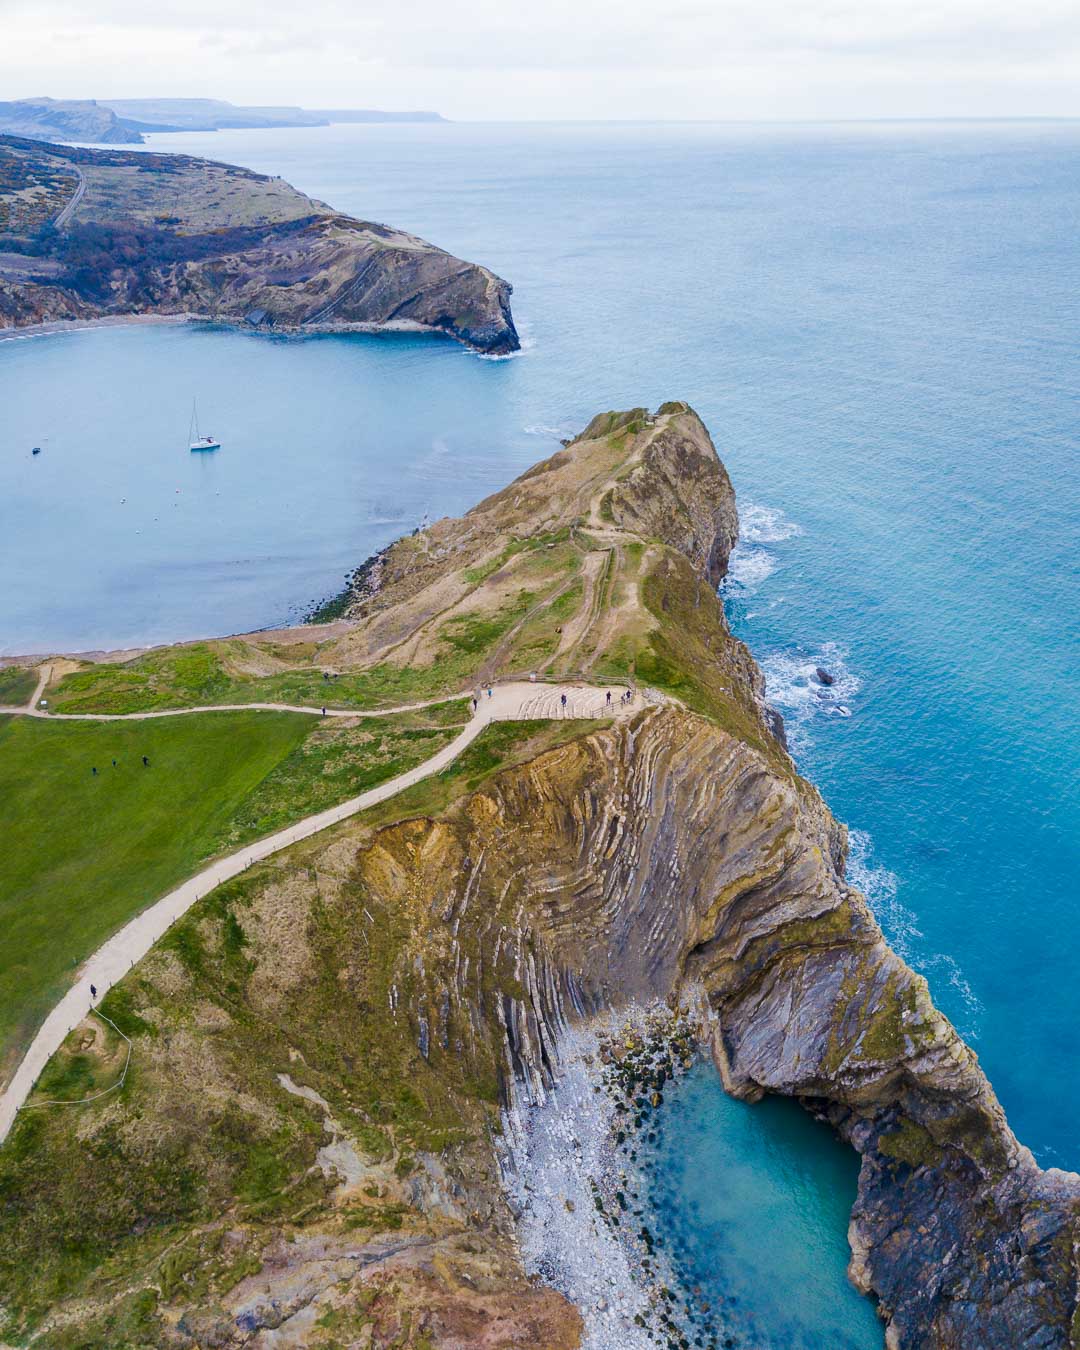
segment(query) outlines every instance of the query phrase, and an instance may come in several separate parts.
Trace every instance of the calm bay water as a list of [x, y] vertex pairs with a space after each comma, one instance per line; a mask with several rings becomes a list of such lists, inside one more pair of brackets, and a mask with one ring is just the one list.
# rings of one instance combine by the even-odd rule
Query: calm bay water
[[[161, 147], [215, 156], [280, 175], [341, 208], [414, 231], [509, 278], [527, 351], [513, 360], [484, 361], [439, 338], [273, 339], [197, 329], [116, 329], [0, 344], [0, 652], [85, 648], [226, 632], [284, 621], [337, 587], [345, 570], [423, 516], [459, 512], [551, 449], [598, 410], [688, 398], [706, 419], [739, 491], [745, 534], [726, 593], [733, 622], [764, 666], [800, 763], [854, 830], [853, 866], [894, 946], [928, 977], [935, 1000], [974, 1043], [1018, 1134], [1045, 1163], [1080, 1169], [1080, 1076], [1076, 1072], [1078, 742], [1077, 637], [1080, 502], [1076, 431], [1080, 400], [1080, 126], [883, 124], [863, 127], [549, 126], [360, 127], [159, 137]], [[845, 1194], [819, 1208], [838, 1285], [847, 1254], [842, 1219], [854, 1164], [797, 1115], [784, 1123], [804, 1181], [784, 1171], [767, 1116], [740, 1107], [738, 1115], [696, 1097], [695, 1120], [714, 1120], [720, 1154], [775, 1182], [776, 1206], [760, 1213], [718, 1187], [708, 1222], [750, 1237], [709, 1245], [719, 1287], [735, 1279], [755, 1298], [745, 1266], [787, 1216], [793, 1234], [815, 1195]], [[218, 456], [190, 456], [185, 447], [191, 394], [198, 392], [202, 427], [225, 442]], [[826, 698], [810, 679], [816, 664], [838, 676]], [[881, 1344], [855, 1315], [850, 1344]], [[760, 1285], [781, 1277], [762, 1255]]]

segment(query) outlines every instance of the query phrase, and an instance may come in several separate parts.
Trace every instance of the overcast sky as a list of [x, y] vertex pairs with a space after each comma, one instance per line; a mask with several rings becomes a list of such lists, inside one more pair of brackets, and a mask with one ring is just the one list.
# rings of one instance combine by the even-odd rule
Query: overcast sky
[[515, 0], [301, 0], [0, 0], [0, 99], [45, 94], [61, 97], [214, 96], [234, 101], [354, 107], [431, 108], [460, 119], [634, 118], [709, 119], [1079, 115], [1080, 111], [1080, 0], [717, 0]]

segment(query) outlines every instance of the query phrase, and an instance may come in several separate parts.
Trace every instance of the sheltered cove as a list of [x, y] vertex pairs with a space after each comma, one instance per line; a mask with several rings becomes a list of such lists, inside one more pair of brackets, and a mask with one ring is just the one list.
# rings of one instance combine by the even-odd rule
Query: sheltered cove
[[[100, 1107], [20, 1119], [0, 1158], [8, 1335], [75, 1325], [104, 1345], [123, 1316], [149, 1344], [258, 1344], [319, 1326], [411, 1345], [451, 1345], [482, 1332], [491, 1344], [579, 1345], [582, 1317], [562, 1293], [528, 1282], [493, 1143], [502, 1109], [549, 1091], [561, 1073], [564, 1038], [630, 1005], [678, 1004], [699, 991], [707, 1006], [710, 1048], [730, 1091], [750, 1101], [772, 1091], [796, 1097], [858, 1150], [863, 1164], [851, 1230], [853, 1279], [877, 1297], [890, 1348], [1071, 1346], [1078, 1287], [1074, 1253], [1080, 1177], [1039, 1167], [1013, 1136], [975, 1057], [931, 1003], [925, 983], [889, 950], [862, 896], [844, 880], [846, 834], [788, 758], [754, 661], [728, 631], [716, 592], [737, 534], [734, 493], [702, 423], [684, 403], [598, 416], [574, 442], [465, 515], [390, 547], [376, 588], [344, 600], [345, 628], [286, 649], [258, 642], [206, 644], [221, 699], [317, 686], [319, 668], [332, 665], [359, 706], [384, 706], [535, 670], [545, 681], [632, 682], [664, 697], [609, 727], [568, 726], [557, 744], [506, 739], [484, 767], [418, 799], [400, 799], [308, 840], [200, 901], [111, 994], [107, 1011], [134, 1041], [133, 1080]], [[169, 652], [63, 673], [47, 691], [51, 707], [88, 712], [183, 705], [189, 694]], [[82, 1196], [81, 1222], [95, 1225], [61, 1291], [55, 1265], [71, 1242], [57, 1175]], [[111, 1048], [98, 1036], [81, 1052], [110, 1069]]]

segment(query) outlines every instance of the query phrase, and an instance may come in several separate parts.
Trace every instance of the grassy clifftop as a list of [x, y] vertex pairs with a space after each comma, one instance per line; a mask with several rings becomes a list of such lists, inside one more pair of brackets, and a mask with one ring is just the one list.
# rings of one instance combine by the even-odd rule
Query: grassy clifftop
[[0, 830], [7, 842], [0, 865], [0, 918], [8, 938], [0, 952], [0, 1084], [4, 1083], [49, 1008], [65, 993], [78, 966], [125, 921], [218, 855], [375, 786], [431, 756], [452, 738], [467, 715], [465, 703], [453, 703], [425, 712], [376, 719], [335, 719], [328, 724], [301, 714], [240, 712], [122, 723], [51, 723], [22, 718], [0, 718]]
[[465, 515], [399, 542], [365, 570], [339, 625], [154, 652], [131, 662], [59, 671], [52, 704], [114, 707], [266, 698], [268, 691], [381, 705], [523, 673], [635, 681], [665, 696], [616, 724], [498, 724], [439, 777], [286, 851], [200, 901], [109, 996], [104, 1010], [134, 1045], [124, 1088], [87, 1105], [62, 1106], [116, 1083], [126, 1050], [107, 1024], [89, 1020], [72, 1033], [0, 1153], [0, 1335], [13, 1343], [61, 1347], [355, 1345], [381, 1350], [578, 1346], [582, 1319], [556, 1292], [525, 1279], [493, 1147], [507, 1093], [550, 1082], [564, 1026], [601, 1008], [707, 992], [713, 1054], [729, 1090], [749, 1100], [780, 1091], [827, 1118], [863, 1157], [852, 1227], [853, 1279], [878, 1297], [894, 1350], [1073, 1346], [1080, 1178], [1041, 1170], [1013, 1136], [975, 1057], [931, 1003], [926, 984], [889, 949], [864, 899], [844, 878], [845, 833], [776, 741], [754, 662], [728, 631], [714, 589], [737, 531], [733, 493], [703, 425], [684, 404], [599, 416], [577, 440]]
[[497, 678], [526, 677], [628, 681], [657, 688], [735, 727], [770, 753], [773, 743], [763, 708], [760, 677], [744, 648], [729, 636], [715, 588], [738, 532], [734, 493], [704, 425], [686, 405], [672, 403], [653, 414], [641, 409], [600, 415], [572, 443], [460, 518], [437, 521], [431, 528], [398, 541], [361, 571], [357, 588], [341, 599], [347, 623], [260, 636], [160, 649], [122, 664], [98, 663], [58, 672], [47, 696], [55, 710], [120, 712], [221, 702], [272, 701], [367, 708], [447, 695]]

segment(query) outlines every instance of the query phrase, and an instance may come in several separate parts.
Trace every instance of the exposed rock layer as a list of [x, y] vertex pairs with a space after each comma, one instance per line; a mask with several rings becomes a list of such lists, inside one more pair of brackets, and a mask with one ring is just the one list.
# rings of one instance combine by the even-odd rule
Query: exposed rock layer
[[[567, 725], [557, 745], [507, 739], [432, 793], [312, 840], [196, 908], [110, 1004], [135, 1038], [135, 1085], [78, 1122], [41, 1115], [12, 1135], [20, 1166], [0, 1175], [9, 1215], [0, 1240], [0, 1272], [37, 1257], [45, 1274], [76, 1223], [49, 1179], [62, 1174], [130, 1290], [156, 1290], [142, 1344], [320, 1345], [314, 1326], [362, 1325], [371, 1346], [574, 1346], [581, 1324], [557, 1295], [524, 1284], [489, 1139], [499, 1097], [512, 1081], [539, 1093], [557, 1072], [562, 1029], [601, 1009], [704, 989], [716, 1018], [713, 1054], [729, 1090], [752, 1102], [767, 1092], [787, 1093], [833, 1124], [863, 1158], [851, 1231], [853, 1279], [878, 1298], [891, 1350], [987, 1350], [1076, 1346], [1078, 1177], [1040, 1169], [1013, 1136], [974, 1055], [932, 1005], [926, 985], [888, 947], [862, 896], [845, 881], [846, 835], [774, 737], [757, 667], [729, 633], [713, 589], [737, 532], [733, 493], [700, 420], [683, 404], [599, 417], [579, 439], [458, 521], [444, 521], [382, 554], [378, 581], [353, 600], [354, 627], [326, 647], [340, 665], [394, 679], [394, 661], [448, 660], [464, 640], [499, 674], [528, 652], [638, 679], [666, 693], [632, 721], [597, 730]], [[106, 1323], [120, 1305], [87, 1263], [77, 1292], [21, 1294], [19, 1316], [50, 1328]], [[250, 1202], [252, 1160], [270, 1150], [284, 1173], [268, 1199]], [[572, 650], [546, 611], [576, 593], [587, 622], [573, 626]], [[183, 1233], [184, 1277], [177, 1276], [158, 1234]]]

